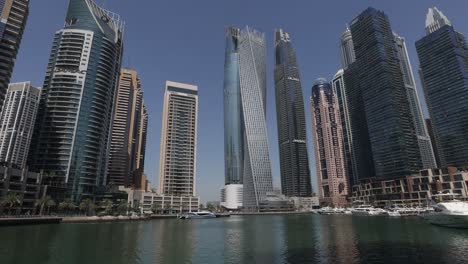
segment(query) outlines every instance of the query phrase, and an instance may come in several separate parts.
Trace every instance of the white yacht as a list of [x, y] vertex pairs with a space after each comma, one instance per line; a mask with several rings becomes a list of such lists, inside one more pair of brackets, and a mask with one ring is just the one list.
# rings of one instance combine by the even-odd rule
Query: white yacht
[[190, 212], [186, 214], [180, 215], [179, 218], [182, 219], [190, 219], [207, 218], [216, 218], [216, 215], [213, 213], [209, 211], [200, 211], [196, 212]]
[[454, 199], [459, 194], [447, 193], [445, 194], [439, 194], [432, 196], [440, 201], [436, 204], [432, 205], [435, 211], [425, 213], [421, 215], [427, 221], [432, 224], [441, 226], [457, 228], [468, 228], [468, 202], [465, 202]]
[[360, 205], [360, 206], [353, 208], [351, 211], [353, 215], [359, 215], [370, 216], [383, 215], [387, 213], [387, 211], [383, 209], [379, 208], [374, 208], [373, 206], [367, 205]]

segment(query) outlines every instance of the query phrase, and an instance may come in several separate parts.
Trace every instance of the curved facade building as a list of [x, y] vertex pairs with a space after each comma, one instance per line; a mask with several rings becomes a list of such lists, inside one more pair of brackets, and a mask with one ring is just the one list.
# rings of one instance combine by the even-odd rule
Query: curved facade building
[[224, 91], [225, 127], [225, 155], [226, 185], [243, 183], [243, 207], [248, 210], [258, 210], [259, 202], [266, 198], [267, 193], [273, 190], [266, 121], [266, 50], [264, 34], [247, 27], [244, 29], [228, 28], [227, 35], [225, 71]]
[[240, 33], [240, 29], [229, 27], [226, 32], [226, 45], [225, 56], [224, 79], [224, 137], [225, 143], [224, 147], [225, 155], [225, 184], [243, 184], [244, 142], [243, 138], [244, 128], [243, 123], [241, 94], [240, 87], [239, 64], [239, 53], [238, 49]]
[[307, 146], [306, 129], [304, 107], [304, 102], [300, 77], [299, 70], [296, 59], [296, 55], [291, 42], [289, 34], [280, 29], [275, 32], [275, 67], [274, 71], [278, 136], [279, 151], [280, 157], [281, 181], [282, 193], [289, 197], [308, 197], [312, 195], [312, 191]]
[[319, 187], [319, 193], [322, 203], [340, 208], [346, 204], [346, 197], [349, 191], [348, 182], [348, 178], [346, 174], [346, 162], [343, 145], [343, 133], [337, 97], [333, 92], [331, 85], [325, 79], [321, 78], [314, 83], [312, 90], [312, 95], [310, 99], [311, 105], [312, 127], [313, 133], [317, 175]]
[[121, 63], [122, 51], [123, 22], [118, 15], [99, 7], [93, 0], [70, 0], [64, 28], [56, 32], [46, 74], [32, 146], [30, 161], [31, 168], [36, 171], [43, 171], [47, 177], [43, 183], [50, 186], [49, 192], [57, 199], [71, 198], [76, 201], [94, 195], [95, 189], [105, 181], [109, 137], [117, 82]]

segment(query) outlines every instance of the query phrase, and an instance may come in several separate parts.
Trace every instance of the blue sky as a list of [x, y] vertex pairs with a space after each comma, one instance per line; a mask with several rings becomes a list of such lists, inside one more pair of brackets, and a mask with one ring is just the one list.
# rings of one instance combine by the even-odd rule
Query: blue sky
[[[389, 15], [393, 30], [406, 39], [413, 68], [418, 80], [417, 72], [418, 62], [414, 43], [425, 34], [424, 28], [426, 9], [435, 5], [447, 16], [458, 31], [468, 34], [468, 24], [466, 18], [468, 11], [468, 0], [439, 1], [423, 0], [412, 1], [406, 0], [377, 1], [355, 0], [302, 1], [290, 0], [243, 0], [231, 1], [209, 0], [97, 0], [111, 10], [121, 15], [126, 22], [124, 61], [124, 66], [134, 68], [139, 72], [145, 94], [144, 99], [149, 110], [150, 117], [145, 171], [156, 187], [158, 174], [162, 103], [165, 79], [199, 85], [199, 112], [197, 190], [203, 201], [219, 200], [219, 189], [224, 185], [223, 110], [224, 29], [229, 25], [241, 27], [248, 25], [266, 33], [268, 58], [267, 73], [267, 114], [269, 142], [271, 151], [272, 171], [275, 186], [280, 186], [280, 178], [273, 77], [273, 32], [275, 28], [281, 27], [290, 33], [298, 57], [306, 105], [307, 125], [313, 187], [316, 191], [315, 164], [312, 153], [309, 98], [313, 81], [319, 77], [331, 78], [340, 67], [338, 40], [346, 24], [367, 7], [371, 6], [384, 11]], [[42, 86], [54, 33], [63, 26], [68, 0], [31, 0], [30, 15], [18, 58], [15, 67], [12, 81], [31, 81], [36, 85]]]

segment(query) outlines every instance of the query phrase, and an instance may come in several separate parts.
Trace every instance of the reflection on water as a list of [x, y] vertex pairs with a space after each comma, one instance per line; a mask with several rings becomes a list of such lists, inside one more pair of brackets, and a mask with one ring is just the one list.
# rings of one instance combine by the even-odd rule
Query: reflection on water
[[170, 263], [288, 263], [292, 264], [299, 263], [466, 263], [468, 259], [468, 231], [444, 228], [429, 225], [416, 218], [394, 219], [382, 217], [329, 216], [311, 215], [292, 215], [288, 216], [234, 216], [229, 218], [197, 220], [179, 220], [173, 219], [136, 222], [88, 224], [69, 224], [14, 227], [0, 227], [0, 263]]

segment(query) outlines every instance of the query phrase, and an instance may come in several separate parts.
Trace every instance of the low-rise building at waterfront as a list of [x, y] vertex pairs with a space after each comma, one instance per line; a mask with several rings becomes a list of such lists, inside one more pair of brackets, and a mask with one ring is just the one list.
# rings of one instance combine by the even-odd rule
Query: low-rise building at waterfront
[[224, 186], [221, 190], [221, 201], [220, 205], [224, 208], [228, 210], [237, 210], [241, 208], [242, 207], [243, 197], [243, 184], [229, 184]]
[[[10, 193], [17, 193], [19, 201], [12, 209], [17, 213], [28, 213], [32, 214], [35, 209], [36, 200], [40, 198], [42, 178], [41, 174], [28, 171], [27, 169], [14, 168], [10, 166], [0, 166], [0, 200], [2, 200]], [[0, 205], [0, 214], [2, 209]], [[2, 211], [7, 210], [4, 207]]]
[[461, 195], [456, 199], [464, 200], [468, 200], [468, 172], [464, 171], [459, 171], [454, 167], [447, 167], [449, 168], [421, 170], [419, 174], [388, 180], [383, 180], [369, 179], [361, 180], [360, 184], [353, 186], [351, 200], [355, 202], [357, 201], [371, 204], [382, 207], [388, 205], [389, 203], [413, 205], [424, 205], [431, 196], [438, 193], [453, 193]]
[[199, 210], [200, 198], [192, 196], [186, 196], [164, 195], [151, 192], [140, 191], [136, 190], [138, 191], [134, 191], [133, 199], [133, 203], [137, 202], [143, 213], [154, 213], [152, 212], [163, 214], [177, 214], [189, 212], [195, 212]]
[[293, 202], [296, 209], [296, 210], [301, 211], [310, 211], [314, 209], [319, 209], [320, 207], [319, 197], [317, 196], [312, 196], [310, 197], [290, 197], [290, 200]]
[[290, 199], [289, 199], [284, 195], [280, 194], [277, 192], [267, 192], [266, 195], [265, 199], [259, 202], [259, 212], [281, 212], [294, 211], [295, 209], [294, 202]]

